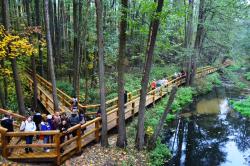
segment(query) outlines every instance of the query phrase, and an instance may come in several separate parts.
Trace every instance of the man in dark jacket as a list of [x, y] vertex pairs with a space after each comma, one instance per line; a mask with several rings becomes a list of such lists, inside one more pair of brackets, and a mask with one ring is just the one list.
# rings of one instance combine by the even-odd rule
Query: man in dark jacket
[[[76, 125], [80, 123], [80, 120], [78, 114], [77, 116], [77, 111], [73, 111], [70, 118], [69, 117], [70, 125], [71, 127]], [[72, 131], [72, 136], [75, 137], [76, 135], [76, 131], [74, 131], [73, 133]]]
[[[3, 119], [1, 121], [1, 126], [7, 129], [7, 132], [13, 132], [14, 130], [13, 124], [13, 120], [11, 116], [7, 115], [4, 115]], [[8, 140], [8, 144], [9, 143], [11, 139], [9, 136], [7, 142]]]

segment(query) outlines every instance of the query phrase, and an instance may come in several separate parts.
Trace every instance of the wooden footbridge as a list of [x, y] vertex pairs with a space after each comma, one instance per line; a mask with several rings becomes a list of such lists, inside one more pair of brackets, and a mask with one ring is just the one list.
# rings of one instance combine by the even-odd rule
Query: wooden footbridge
[[[70, 138], [63, 143], [60, 142], [60, 138], [64, 136], [65, 134], [58, 131], [50, 131], [20, 132], [22, 131], [9, 132], [4, 128], [0, 127], [2, 156], [8, 160], [21, 161], [45, 161], [54, 161], [56, 165], [59, 165], [76, 153], [80, 153], [85, 146], [94, 141], [98, 142], [100, 137], [101, 122], [101, 118], [99, 117], [80, 125], [79, 124], [68, 129], [67, 134], [76, 133], [76, 136], [70, 136]], [[154, 90], [147, 92], [146, 107], [152, 104], [156, 101], [159, 100], [169, 92], [174, 85], [180, 86], [185, 83], [185, 75], [174, 79], [168, 78], [169, 82]], [[52, 87], [50, 82], [38, 75], [37, 74], [38, 84], [38, 99], [51, 114], [54, 113], [52, 96], [51, 95]], [[138, 112], [139, 104], [139, 97], [140, 89], [128, 93], [128, 102], [126, 103], [125, 116], [126, 119], [133, 117]], [[118, 112], [117, 103], [118, 99], [114, 97], [114, 99], [107, 101], [107, 109], [108, 131], [116, 127], [118, 123]], [[65, 94], [65, 93], [58, 89], [58, 97], [60, 101], [60, 111], [65, 112], [69, 112], [71, 97]], [[38, 140], [34, 141], [33, 144], [26, 144], [23, 138], [31, 135], [35, 136], [40, 135], [48, 135], [53, 137], [53, 142], [45, 144]], [[196, 78], [199, 78], [218, 70], [219, 68], [208, 66], [197, 70]], [[25, 119], [25, 117], [10, 112], [2, 109], [0, 109], [0, 114], [11, 114], [17, 122], [16, 126], [18, 126], [19, 122]], [[88, 109], [98, 108], [100, 105], [91, 105], [87, 106], [79, 105], [83, 108]], [[34, 152], [30, 153], [25, 153], [24, 148], [26, 147], [31, 147]], [[33, 82], [28, 71], [27, 77], [29, 82], [29, 86], [32, 87]], [[50, 152], [44, 152], [44, 147], [50, 148]], [[12, 139], [9, 143], [7, 138]], [[65, 151], [62, 153], [61, 149]]]

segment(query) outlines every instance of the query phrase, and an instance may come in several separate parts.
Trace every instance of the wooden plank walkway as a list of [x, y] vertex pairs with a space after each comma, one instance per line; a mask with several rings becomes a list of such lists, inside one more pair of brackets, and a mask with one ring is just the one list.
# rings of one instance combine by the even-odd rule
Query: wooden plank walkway
[[[0, 127], [1, 137], [1, 141], [2, 153], [3, 157], [8, 159], [18, 161], [16, 160], [24, 159], [28, 161], [33, 160], [54, 159], [55, 164], [59, 165], [66, 160], [76, 153], [81, 152], [81, 149], [93, 141], [98, 142], [100, 138], [101, 120], [100, 116], [82, 125], [79, 124], [68, 129], [67, 134], [63, 134], [58, 131], [40, 132], [39, 131], [33, 132], [7, 132], [4, 128]], [[166, 84], [152, 91], [148, 92], [146, 100], [146, 107], [152, 104], [156, 101], [159, 100], [169, 92], [171, 88], [175, 85], [179, 86], [185, 83], [185, 77], [179, 77], [170, 81]], [[8, 143], [6, 137], [20, 139], [24, 137], [30, 135], [48, 135], [53, 137], [52, 142], [48, 144], [44, 144], [36, 140], [33, 144], [26, 145], [24, 141], [21, 141], [17, 144], [12, 142]], [[138, 111], [139, 107], [139, 101], [140, 99], [138, 95], [130, 96], [130, 101], [124, 105], [126, 106], [125, 113], [125, 118], [127, 119], [135, 116]], [[108, 130], [110, 130], [117, 126], [118, 114], [118, 108], [115, 107], [107, 113], [108, 125]], [[196, 79], [211, 73], [215, 72], [218, 68], [209, 67], [205, 67], [197, 71]], [[25, 153], [23, 149], [25, 147], [32, 147], [34, 151], [33, 153]], [[69, 134], [71, 135], [69, 139], [63, 143], [60, 142], [60, 138]], [[45, 147], [51, 148], [49, 153], [43, 151]], [[65, 150], [62, 154], [60, 149], [64, 149]], [[43, 87], [40, 87], [40, 90], [43, 91]], [[46, 102], [46, 98], [42, 98], [42, 102], [45, 99]], [[75, 133], [74, 137], [71, 133]]]

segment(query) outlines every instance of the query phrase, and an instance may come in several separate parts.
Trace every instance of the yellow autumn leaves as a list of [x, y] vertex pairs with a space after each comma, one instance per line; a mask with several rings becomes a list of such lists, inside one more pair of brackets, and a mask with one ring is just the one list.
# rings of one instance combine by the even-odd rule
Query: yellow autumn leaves
[[17, 35], [13, 35], [5, 32], [4, 27], [2, 26], [0, 26], [0, 60], [4, 58], [8, 58], [12, 59], [17, 57], [20, 56], [30, 56], [37, 53], [37, 49], [34, 48], [32, 44], [29, 43], [28, 38], [24, 37], [21, 37]]

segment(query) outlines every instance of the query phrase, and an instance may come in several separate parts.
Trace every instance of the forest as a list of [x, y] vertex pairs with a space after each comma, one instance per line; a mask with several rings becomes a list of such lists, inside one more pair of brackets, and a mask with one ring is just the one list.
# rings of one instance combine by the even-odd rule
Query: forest
[[[53, 114], [53, 121], [58, 111], [61, 117], [64, 112], [73, 113], [74, 107], [86, 118], [77, 131], [78, 143], [74, 129], [75, 125], [70, 125], [69, 130], [72, 134], [72, 140], [81, 145], [81, 135], [88, 137], [88, 123], [95, 123], [95, 140], [98, 144], [85, 148], [79, 160], [71, 156], [64, 160], [63, 155], [67, 156], [65, 149], [55, 150], [57, 160], [56, 164], [75, 165], [143, 165], [219, 165], [226, 162], [228, 149], [226, 141], [223, 145], [227, 150], [222, 152], [221, 148], [202, 144], [200, 139], [210, 140], [217, 139], [219, 143], [225, 138], [229, 138], [229, 129], [223, 125], [218, 131], [221, 135], [220, 139], [211, 134], [215, 132], [212, 126], [219, 122], [210, 122], [218, 118], [210, 115], [213, 110], [217, 110], [216, 117], [224, 108], [222, 102], [226, 102], [227, 109], [236, 114], [238, 119], [233, 119], [227, 114], [226, 122], [234, 125], [235, 130], [240, 128], [245, 137], [237, 141], [238, 153], [244, 156], [242, 160], [236, 160], [230, 165], [248, 165], [250, 161], [250, 145], [246, 140], [250, 140], [249, 118], [250, 114], [250, 54], [250, 0], [89, 0], [0, 0], [0, 109], [1, 118], [4, 114], [28, 117], [38, 112], [42, 114]], [[14, 138], [8, 143], [9, 138], [15, 134], [3, 137], [4, 129], [0, 128], [2, 144], [14, 146]], [[67, 136], [68, 144], [65, 138], [65, 133], [58, 137], [59, 143], [72, 146], [70, 142], [71, 136]], [[110, 131], [111, 113], [116, 110], [116, 127]], [[53, 136], [50, 142], [45, 143], [56, 144], [57, 136]], [[1, 153], [5, 159], [8, 154], [8, 148]], [[131, 111], [132, 118], [127, 121], [127, 112]], [[245, 125], [239, 126], [238, 122], [243, 119]], [[208, 118], [207, 124], [203, 124], [202, 118]], [[43, 135], [36, 128], [35, 135]], [[185, 156], [182, 149], [186, 140]], [[212, 108], [210, 102], [219, 102]], [[88, 156], [95, 154], [91, 162]], [[202, 160], [203, 153], [209, 157]], [[184, 154], [186, 162], [180, 161]], [[208, 133], [202, 136], [203, 128]], [[211, 159], [217, 154], [216, 160]], [[211, 112], [199, 113], [206, 110]], [[62, 157], [57, 156], [61, 151]], [[213, 94], [217, 95], [213, 101]], [[197, 162], [193, 159], [198, 157]], [[225, 88], [225, 92], [220, 91]], [[215, 154], [210, 154], [210, 150]]]

